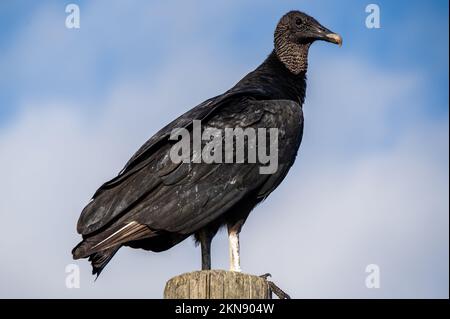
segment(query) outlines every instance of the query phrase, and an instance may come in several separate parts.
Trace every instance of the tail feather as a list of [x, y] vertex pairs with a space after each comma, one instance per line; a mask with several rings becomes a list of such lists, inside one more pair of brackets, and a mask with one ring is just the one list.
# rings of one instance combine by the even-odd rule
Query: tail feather
[[89, 236], [83, 236], [83, 240], [72, 250], [73, 259], [88, 258], [93, 268], [93, 274], [98, 276], [106, 265], [121, 246], [127, 243], [144, 239], [151, 237], [156, 236], [157, 232], [151, 230], [148, 226], [132, 221], [124, 225], [116, 225], [100, 233]]
[[93, 244], [88, 238], [84, 238], [76, 247], [74, 247], [72, 251], [73, 259], [78, 260], [76, 259], [86, 258], [92, 254], [93, 253], [89, 251], [91, 250]]
[[105, 250], [94, 253], [94, 254], [90, 255], [88, 260], [91, 262], [92, 266], [92, 274], [98, 276], [95, 278], [99, 278], [98, 277], [104, 268], [115, 254], [120, 248], [121, 246], [119, 245]]
[[93, 244], [88, 241], [84, 240], [77, 245], [72, 251], [73, 257], [74, 259], [87, 258], [87, 256], [92, 265], [92, 274], [98, 277], [104, 268], [119, 249], [120, 249], [121, 245], [117, 245], [113, 247], [92, 253], [90, 251]]

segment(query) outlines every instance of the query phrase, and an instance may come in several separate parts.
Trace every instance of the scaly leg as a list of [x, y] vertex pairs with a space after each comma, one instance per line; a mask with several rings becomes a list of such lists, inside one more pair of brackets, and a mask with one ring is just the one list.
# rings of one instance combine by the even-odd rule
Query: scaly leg
[[239, 231], [235, 229], [233, 229], [233, 227], [228, 226], [229, 247], [230, 257], [230, 270], [232, 271], [241, 272], [240, 264], [239, 243]]
[[202, 265], [202, 270], [210, 270], [211, 268], [211, 245], [212, 237], [205, 231], [200, 231], [198, 234], [199, 240], [201, 245]]

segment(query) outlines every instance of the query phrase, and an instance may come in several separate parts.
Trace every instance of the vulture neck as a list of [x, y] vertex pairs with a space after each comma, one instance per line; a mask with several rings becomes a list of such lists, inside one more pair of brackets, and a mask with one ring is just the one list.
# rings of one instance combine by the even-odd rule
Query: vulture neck
[[296, 74], [290, 71], [283, 62], [281, 62], [274, 50], [260, 66], [241, 80], [236, 86], [240, 88], [245, 87], [258, 87], [269, 93], [270, 96], [274, 99], [283, 99], [292, 100], [302, 105], [305, 97], [306, 83], [306, 69]]

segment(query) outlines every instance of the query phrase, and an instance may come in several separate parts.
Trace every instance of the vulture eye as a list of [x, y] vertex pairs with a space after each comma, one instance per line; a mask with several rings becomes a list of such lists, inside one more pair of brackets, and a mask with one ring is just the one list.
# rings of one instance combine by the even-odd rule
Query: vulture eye
[[301, 18], [297, 18], [295, 22], [297, 26], [299, 26], [303, 24], [303, 22]]

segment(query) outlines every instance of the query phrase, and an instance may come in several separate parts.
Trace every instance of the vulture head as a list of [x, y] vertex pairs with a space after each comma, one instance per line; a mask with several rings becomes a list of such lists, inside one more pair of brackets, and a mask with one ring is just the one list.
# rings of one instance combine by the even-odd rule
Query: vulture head
[[298, 74], [307, 70], [307, 58], [310, 45], [316, 40], [320, 40], [342, 45], [342, 38], [337, 34], [322, 26], [318, 21], [304, 13], [299, 11], [291, 11], [284, 15], [280, 20], [276, 28], [274, 36], [274, 43], [276, 55], [293, 74]]

